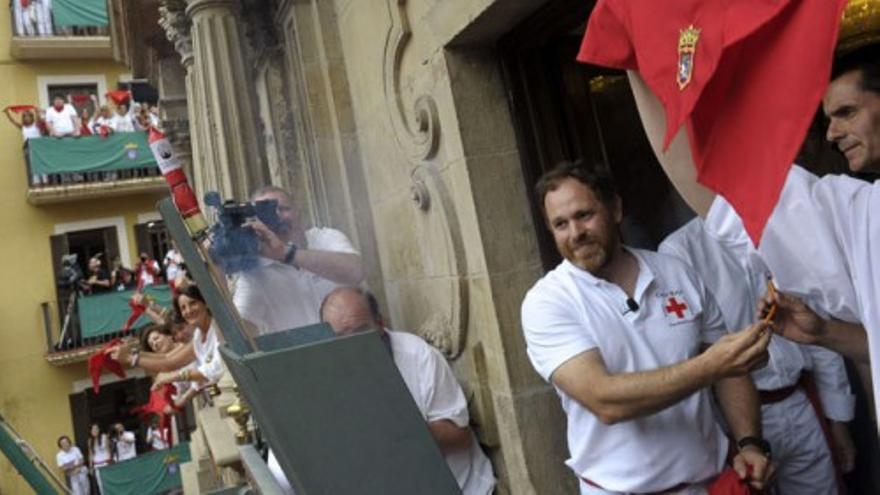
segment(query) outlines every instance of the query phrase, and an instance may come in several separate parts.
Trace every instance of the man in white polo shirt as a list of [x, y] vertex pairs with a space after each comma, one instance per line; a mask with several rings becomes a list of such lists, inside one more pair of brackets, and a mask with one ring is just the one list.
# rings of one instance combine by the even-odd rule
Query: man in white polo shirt
[[[773, 338], [768, 348], [770, 359], [768, 365], [750, 374], [759, 390], [762, 406], [762, 429], [764, 437], [770, 442], [778, 472], [774, 486], [776, 495], [821, 494], [833, 495], [839, 492], [832, 455], [820, 421], [829, 420], [830, 439], [838, 454], [842, 473], [854, 469], [855, 449], [846, 424], [854, 418], [855, 398], [851, 392], [844, 362], [840, 355], [821, 347], [801, 345], [786, 339]], [[727, 328], [739, 328], [753, 321], [757, 312], [756, 302], [767, 292], [768, 269], [761, 261], [744, 250], [736, 251], [720, 242], [706, 231], [703, 220], [699, 216], [671, 234], [660, 245], [658, 252], [680, 258], [696, 271], [718, 303]], [[803, 388], [804, 371], [811, 371], [822, 409], [815, 411]]]
[[676, 258], [622, 246], [618, 232], [623, 212], [611, 178], [564, 162], [543, 175], [536, 187], [538, 200], [564, 261], [535, 284], [522, 303], [522, 321], [529, 357], [538, 373], [555, 386], [568, 419], [569, 466], [580, 481], [581, 494], [674, 492], [688, 494], [701, 494], [723, 469], [729, 450], [728, 440], [714, 416], [708, 387], [712, 386], [739, 450], [733, 462], [738, 476], [761, 489], [772, 472], [768, 444], [761, 437], [758, 396], [747, 373], [764, 361], [770, 334], [761, 323], [738, 333], [726, 334], [720, 310], [692, 270]]
[[50, 136], [55, 137], [77, 136], [80, 126], [79, 117], [74, 107], [70, 104], [66, 102], [64, 97], [59, 94], [54, 96], [53, 101], [53, 105], [46, 109], [45, 119]]
[[333, 289], [341, 285], [357, 285], [363, 280], [363, 270], [359, 254], [343, 232], [329, 228], [313, 228], [306, 230], [302, 228], [298, 212], [289, 194], [281, 188], [270, 186], [254, 191], [251, 201], [277, 200], [277, 213], [280, 223], [274, 231], [258, 220], [251, 223], [261, 240], [261, 256], [258, 267], [241, 272], [235, 283], [233, 301], [242, 318], [254, 324], [260, 334], [282, 331], [320, 322], [319, 309], [322, 301]]

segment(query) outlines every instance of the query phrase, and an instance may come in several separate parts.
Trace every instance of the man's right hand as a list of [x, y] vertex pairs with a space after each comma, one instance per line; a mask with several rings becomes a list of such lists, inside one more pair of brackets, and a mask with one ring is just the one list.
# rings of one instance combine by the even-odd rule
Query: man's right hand
[[797, 298], [776, 291], [774, 294], [765, 296], [758, 302], [758, 315], [762, 314], [772, 304], [776, 304], [777, 309], [771, 325], [774, 332], [788, 339], [802, 344], [817, 345], [826, 332], [824, 320], [801, 301]]
[[725, 335], [707, 349], [703, 354], [708, 363], [713, 369], [717, 379], [746, 375], [755, 369], [765, 364], [769, 358], [767, 351], [771, 336], [768, 326], [765, 322], [758, 322], [741, 331]]

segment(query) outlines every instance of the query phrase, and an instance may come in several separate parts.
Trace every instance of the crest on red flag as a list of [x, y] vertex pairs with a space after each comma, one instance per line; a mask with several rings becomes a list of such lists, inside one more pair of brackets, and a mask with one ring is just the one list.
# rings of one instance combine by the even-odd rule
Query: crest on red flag
[[685, 89], [692, 80], [697, 45], [700, 36], [701, 30], [695, 28], [692, 23], [687, 29], [680, 30], [678, 46], [678, 61], [677, 82], [680, 91]]

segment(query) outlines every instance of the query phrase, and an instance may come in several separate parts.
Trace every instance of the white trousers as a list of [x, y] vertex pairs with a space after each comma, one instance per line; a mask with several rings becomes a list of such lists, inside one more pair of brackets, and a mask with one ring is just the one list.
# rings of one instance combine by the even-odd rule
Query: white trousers
[[36, 10], [36, 15], [37, 31], [40, 36], [49, 36], [53, 35], [52, 20], [51, 12], [52, 6], [51, 0], [31, 0]]
[[820, 423], [806, 395], [802, 390], [798, 390], [788, 398], [780, 402], [762, 406], [762, 419], [763, 435], [771, 444], [773, 460], [777, 467], [777, 481], [773, 492], [777, 495], [834, 495], [838, 493], [835, 473], [831, 453], [826, 442]]
[[69, 477], [70, 487], [72, 495], [90, 495], [90, 483], [87, 469], [80, 469], [78, 473]]
[[27, 9], [22, 6], [20, 0], [12, 0], [13, 6], [13, 12], [15, 24], [15, 35], [20, 36], [32, 36], [36, 34], [36, 28], [29, 11], [36, 6], [31, 6]]

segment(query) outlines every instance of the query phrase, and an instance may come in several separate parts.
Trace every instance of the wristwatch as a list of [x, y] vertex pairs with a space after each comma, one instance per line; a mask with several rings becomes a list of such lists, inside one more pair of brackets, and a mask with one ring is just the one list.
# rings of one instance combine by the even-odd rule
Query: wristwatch
[[766, 457], [769, 458], [771, 457], [771, 447], [769, 443], [765, 439], [754, 436], [747, 436], [738, 440], [737, 445], [738, 449], [741, 450], [748, 446], [754, 446], [761, 450]]
[[298, 248], [293, 242], [286, 242], [286, 250], [284, 255], [283, 262], [286, 264], [292, 265]]

